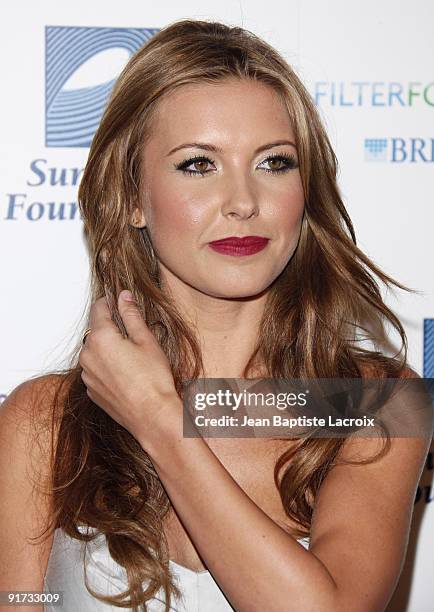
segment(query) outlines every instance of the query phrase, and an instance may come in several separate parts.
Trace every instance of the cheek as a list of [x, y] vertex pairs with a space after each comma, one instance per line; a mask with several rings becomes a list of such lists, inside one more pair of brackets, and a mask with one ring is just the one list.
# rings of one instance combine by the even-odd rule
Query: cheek
[[[164, 240], [172, 244], [185, 240], [187, 234], [199, 241], [208, 232], [215, 222], [216, 211], [221, 204], [217, 193], [210, 194], [201, 188], [187, 189], [176, 181], [172, 185], [168, 179], [154, 182], [150, 188], [148, 200], [151, 204], [145, 207], [147, 224], [156, 246]], [[289, 185], [287, 183], [284, 188], [279, 187], [274, 190], [267, 186], [267, 193], [260, 193], [261, 205], [261, 212], [266, 226], [272, 223], [272, 234], [276, 231], [286, 236], [291, 243], [298, 237], [304, 210], [304, 195], [300, 179]], [[203, 179], [191, 179], [199, 181]]]
[[273, 203], [273, 212], [274, 220], [284, 234], [291, 240], [299, 235], [304, 209], [304, 195], [301, 184], [297, 185], [281, 194], [276, 194]]
[[209, 222], [210, 206], [204, 206], [204, 196], [195, 198], [192, 194], [182, 193], [179, 188], [175, 188], [167, 185], [156, 186], [149, 194], [149, 206], [145, 207], [145, 211], [148, 227], [156, 245], [163, 240], [168, 240], [172, 243], [181, 241], [185, 242], [185, 238], [187, 234], [191, 235], [200, 233]]

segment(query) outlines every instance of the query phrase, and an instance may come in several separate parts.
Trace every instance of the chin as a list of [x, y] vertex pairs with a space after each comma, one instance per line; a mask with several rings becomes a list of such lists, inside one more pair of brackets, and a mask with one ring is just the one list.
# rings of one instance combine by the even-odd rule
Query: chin
[[201, 291], [213, 297], [231, 299], [253, 297], [265, 292], [269, 285], [259, 284], [258, 282], [243, 285], [241, 282], [233, 285], [227, 282], [216, 283], [211, 286], [204, 287]]

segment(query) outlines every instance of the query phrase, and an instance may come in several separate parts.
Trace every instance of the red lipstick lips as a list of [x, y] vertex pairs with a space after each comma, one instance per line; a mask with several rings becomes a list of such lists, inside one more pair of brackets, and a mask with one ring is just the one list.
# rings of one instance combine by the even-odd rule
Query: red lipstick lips
[[208, 244], [212, 249], [220, 253], [228, 255], [239, 256], [251, 255], [264, 249], [270, 239], [258, 236], [247, 236], [245, 237], [231, 237], [224, 239], [211, 242]]

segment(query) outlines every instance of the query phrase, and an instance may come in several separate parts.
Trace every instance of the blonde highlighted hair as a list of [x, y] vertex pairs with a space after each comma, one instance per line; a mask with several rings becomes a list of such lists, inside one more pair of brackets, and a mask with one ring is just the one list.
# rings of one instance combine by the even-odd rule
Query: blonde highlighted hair
[[[130, 225], [131, 214], [139, 204], [144, 188], [141, 168], [143, 147], [152, 132], [154, 115], [162, 98], [185, 84], [218, 82], [228, 78], [251, 79], [267, 85], [282, 97], [292, 122], [305, 198], [305, 208], [299, 244], [291, 260], [269, 289], [267, 305], [258, 332], [258, 342], [243, 375], [248, 378], [259, 363], [272, 378], [337, 377], [361, 378], [367, 371], [398, 378], [406, 365], [406, 338], [401, 323], [383, 302], [378, 282], [406, 289], [379, 269], [357, 246], [354, 231], [337, 186], [337, 161], [313, 100], [294, 71], [276, 50], [248, 30], [215, 22], [185, 19], [170, 24], [150, 39], [130, 60], [116, 82], [92, 144], [79, 190], [79, 203], [88, 244], [91, 267], [91, 303], [106, 294], [115, 322], [123, 329], [115, 298], [123, 288], [130, 289], [136, 298], [144, 318], [167, 355], [178, 392], [182, 393], [182, 380], [198, 378], [202, 370], [199, 340], [160, 286], [158, 264], [154, 257], [149, 234]], [[51, 461], [52, 473], [47, 492], [52, 498], [53, 514], [46, 531], [61, 528], [71, 537], [87, 539], [76, 525], [89, 525], [105, 535], [112, 558], [126, 569], [129, 591], [116, 597], [94, 592], [95, 597], [121, 607], [146, 610], [146, 603], [162, 587], [168, 611], [171, 597], [179, 593], [169, 571], [167, 545], [162, 524], [171, 506], [152, 463], [137, 441], [88, 398], [81, 376], [77, 344], [67, 369], [58, 372], [60, 382], [52, 409], [53, 444]], [[295, 536], [308, 535], [316, 493], [338, 455], [344, 439], [301, 439], [280, 457], [276, 465], [275, 479], [286, 515], [300, 526]], [[385, 338], [385, 322], [396, 329], [403, 343], [398, 355], [387, 357], [377, 348]], [[372, 341], [370, 347], [363, 346], [362, 338]]]

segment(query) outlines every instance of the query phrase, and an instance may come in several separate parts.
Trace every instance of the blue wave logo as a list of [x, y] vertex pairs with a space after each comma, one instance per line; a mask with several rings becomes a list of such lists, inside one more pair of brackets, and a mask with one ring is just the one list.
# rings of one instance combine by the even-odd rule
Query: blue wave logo
[[158, 28], [125, 28], [45, 26], [46, 38], [45, 48], [46, 56], [45, 87], [45, 146], [50, 147], [89, 147], [95, 131], [99, 123], [116, 78], [130, 57], [150, 38], [159, 31]]

